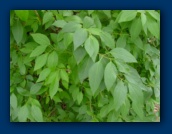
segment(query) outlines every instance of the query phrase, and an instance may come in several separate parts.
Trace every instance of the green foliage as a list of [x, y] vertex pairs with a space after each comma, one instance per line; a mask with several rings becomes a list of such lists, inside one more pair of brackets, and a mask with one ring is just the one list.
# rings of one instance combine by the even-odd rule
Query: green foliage
[[160, 112], [158, 107], [160, 106], [160, 12], [156, 10], [63, 10], [12, 10], [10, 13], [10, 121], [15, 122], [154, 122], [160, 120]]

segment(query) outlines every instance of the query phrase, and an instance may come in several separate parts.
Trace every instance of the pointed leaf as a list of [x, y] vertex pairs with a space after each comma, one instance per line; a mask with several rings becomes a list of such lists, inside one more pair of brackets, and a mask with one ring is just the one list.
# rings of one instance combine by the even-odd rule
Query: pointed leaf
[[82, 47], [80, 47], [74, 51], [74, 56], [77, 63], [78, 64], [82, 61], [86, 54], [86, 52], [84, 48]]
[[90, 17], [86, 16], [83, 21], [83, 26], [84, 28], [88, 28], [92, 26], [93, 24], [94, 26], [94, 20]]
[[29, 116], [29, 111], [27, 107], [27, 105], [25, 105], [21, 107], [18, 113], [18, 118], [19, 122], [26, 122], [27, 120], [28, 114]]
[[40, 56], [37, 57], [35, 61], [34, 71], [38, 70], [39, 69], [45, 65], [47, 60], [48, 54], [47, 52], [46, 54], [44, 54]]
[[46, 35], [39, 33], [34, 33], [36, 34], [31, 34], [31, 35], [36, 43], [40, 44], [41, 45], [47, 46], [50, 45], [50, 41]]
[[89, 74], [89, 82], [93, 95], [94, 95], [97, 90], [98, 89], [102, 79], [103, 79], [103, 74], [104, 70], [103, 65], [101, 62], [102, 61], [99, 61], [93, 65], [90, 69]]
[[67, 24], [66, 21], [62, 20], [58, 20], [56, 21], [51, 25], [62, 28]]
[[47, 60], [47, 65], [49, 68], [53, 68], [53, 69], [57, 66], [58, 62], [58, 56], [56, 51], [54, 51], [50, 53]]
[[57, 93], [59, 86], [59, 77], [57, 73], [56, 76], [56, 77], [52, 83], [51, 83], [49, 91], [50, 98], [53, 99], [54, 95]]
[[85, 42], [86, 39], [88, 34], [86, 30], [81, 28], [80, 28], [77, 30], [76, 31], [74, 34], [73, 40], [74, 44], [74, 50], [75, 50], [81, 45]]
[[74, 22], [70, 22], [65, 25], [64, 26], [62, 30], [62, 32], [73, 32], [77, 30], [75, 29], [81, 28], [81, 25], [78, 23]]
[[50, 69], [48, 68], [44, 68], [46, 69], [42, 70], [37, 81], [38, 82], [40, 82], [46, 79], [46, 78], [49, 74], [50, 73]]
[[115, 66], [112, 62], [110, 62], [106, 65], [104, 73], [104, 81], [107, 89], [109, 92], [110, 89], [113, 85], [116, 80], [117, 70]]
[[82, 102], [83, 98], [83, 96], [82, 92], [79, 92], [77, 96], [78, 105], [79, 104]]
[[40, 45], [42, 46], [37, 46], [32, 52], [30, 56], [30, 57], [34, 57], [38, 56], [43, 53], [46, 49], [47, 46]]
[[112, 49], [115, 47], [115, 42], [113, 38], [109, 33], [105, 32], [101, 32], [100, 37], [103, 43], [107, 46]]
[[131, 36], [133, 39], [139, 36], [140, 32], [141, 32], [142, 26], [140, 18], [135, 19], [132, 23], [130, 28], [130, 32]]
[[143, 28], [144, 28], [144, 26], [146, 23], [147, 19], [145, 14], [143, 13], [141, 13], [141, 20]]
[[35, 84], [33, 84], [30, 90], [30, 94], [35, 94], [41, 89], [42, 85], [43, 84], [37, 83]]
[[135, 10], [123, 10], [121, 15], [118, 21], [119, 23], [133, 20], [136, 16], [137, 15], [137, 11]]
[[13, 108], [13, 109], [17, 108], [17, 98], [15, 94], [13, 93], [10, 97], [10, 104]]
[[51, 12], [46, 12], [43, 17], [43, 25], [48, 22], [52, 20], [53, 18], [53, 13]]
[[43, 118], [41, 109], [36, 105], [32, 105], [31, 108], [31, 114], [36, 121], [39, 122], [43, 122]]
[[27, 10], [15, 10], [16, 15], [22, 20], [25, 21], [27, 21], [29, 15], [29, 11]]
[[114, 48], [113, 51], [112, 49], [110, 53], [114, 56], [113, 57], [116, 59], [123, 60], [125, 62], [137, 62], [135, 58], [131, 53], [126, 50], [122, 48]]

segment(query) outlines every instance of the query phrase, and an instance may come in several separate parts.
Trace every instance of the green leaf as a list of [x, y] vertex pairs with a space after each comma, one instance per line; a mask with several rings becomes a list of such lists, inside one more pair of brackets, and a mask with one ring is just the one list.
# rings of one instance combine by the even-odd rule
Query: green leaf
[[135, 58], [131, 53], [126, 50], [122, 48], [115, 48], [109, 52], [113, 55], [113, 57], [116, 59], [123, 60], [125, 62], [137, 62]]
[[34, 57], [38, 56], [44, 52], [46, 50], [47, 46], [40, 45], [42, 46], [38, 46], [34, 49], [30, 55], [30, 57]]
[[137, 11], [135, 10], [123, 10], [120, 17], [118, 21], [119, 23], [133, 20], [136, 16], [137, 15]]
[[45, 65], [47, 61], [48, 53], [41, 55], [36, 58], [35, 62], [34, 71], [35, 71], [41, 68]]
[[31, 108], [31, 112], [30, 112], [33, 117], [35, 120], [35, 121], [39, 122], [43, 122], [43, 117], [41, 109], [36, 105], [32, 105]]
[[86, 52], [84, 48], [82, 47], [80, 47], [74, 51], [74, 56], [77, 63], [78, 64], [82, 61], [86, 54]]
[[81, 103], [83, 99], [83, 95], [82, 92], [79, 92], [77, 95], [77, 99], [79, 105]]
[[27, 21], [28, 20], [29, 12], [28, 10], [15, 10], [16, 15], [23, 21]]
[[53, 18], [53, 13], [51, 12], [46, 12], [43, 17], [43, 25], [48, 22], [52, 20]]
[[124, 48], [126, 45], [126, 37], [124, 36], [120, 36], [116, 42], [116, 47], [119, 47]]
[[31, 34], [31, 35], [36, 43], [37, 43], [41, 45], [47, 46], [50, 45], [50, 41], [48, 37], [46, 35], [39, 33], [34, 33], [36, 34]]
[[62, 32], [74, 32], [79, 28], [81, 28], [81, 25], [78, 23], [74, 22], [70, 22], [65, 25], [64, 26], [62, 30]]
[[10, 95], [10, 104], [13, 109], [16, 109], [18, 104], [17, 103], [17, 98], [15, 94], [14, 93]]
[[122, 81], [119, 81], [116, 86], [114, 90], [113, 96], [114, 98], [114, 106], [116, 111], [124, 104], [127, 96], [127, 88]]
[[103, 43], [107, 46], [112, 49], [115, 47], [115, 42], [111, 35], [109, 33], [105, 32], [101, 32], [100, 37]]
[[86, 16], [83, 21], [83, 26], [84, 28], [88, 28], [92, 26], [93, 24], [94, 26], [94, 20], [90, 17]]
[[28, 111], [27, 105], [22, 106], [19, 110], [18, 114], [18, 118], [19, 122], [26, 122], [29, 114], [29, 109]]
[[89, 28], [88, 30], [91, 34], [96, 35], [98, 35], [98, 37], [101, 33], [101, 29], [95, 28]]
[[16, 21], [18, 22], [15, 22], [11, 29], [12, 31], [12, 35], [13, 33], [14, 38], [18, 45], [22, 40], [24, 31], [23, 32], [23, 27], [20, 22], [21, 21]]
[[40, 82], [46, 79], [46, 78], [50, 73], [50, 69], [49, 68], [45, 68], [45, 69], [41, 71], [38, 79], [36, 82]]
[[34, 84], [33, 84], [30, 90], [30, 94], [34, 94], [33, 95], [37, 93], [41, 88], [42, 86], [42, 84], [38, 83]]
[[78, 28], [74, 34], [73, 40], [74, 44], [74, 50], [75, 50], [84, 43], [87, 38], [88, 33], [87, 32], [85, 29], [79, 28], [79, 30]]
[[116, 80], [117, 70], [115, 66], [112, 62], [110, 62], [106, 65], [104, 73], [104, 80], [107, 90], [109, 91], [113, 85]]
[[64, 44], [67, 48], [73, 41], [73, 33], [68, 33], [64, 34], [64, 38], [63, 36], [64, 40], [63, 38]]
[[157, 38], [159, 39], [160, 33], [160, 28], [158, 24], [155, 20], [148, 16], [147, 19], [147, 25], [148, 29], [152, 35], [153, 35]]
[[56, 21], [51, 25], [62, 28], [67, 24], [66, 21], [62, 20], [58, 20]]
[[153, 10], [147, 10], [147, 11], [152, 17], [158, 21], [160, 21], [160, 14], [157, 12]]
[[59, 78], [58, 73], [57, 73], [55, 78], [51, 84], [49, 90], [49, 94], [51, 99], [53, 99], [54, 96], [57, 92], [59, 88]]
[[144, 26], [146, 23], [147, 19], [145, 14], [143, 13], [141, 13], [141, 20], [143, 28], [144, 28]]
[[69, 77], [67, 72], [65, 71], [67, 70], [61, 69], [60, 72], [60, 78], [65, 81], [68, 82], [69, 82]]
[[89, 36], [89, 37], [85, 42], [84, 47], [85, 45], [85, 49], [89, 55], [92, 59], [94, 62], [96, 59], [97, 55], [99, 51], [99, 44], [97, 40], [94, 36]]
[[58, 56], [56, 51], [54, 51], [50, 53], [47, 60], [47, 65], [49, 68], [53, 68], [53, 69], [57, 66], [58, 62]]
[[134, 20], [131, 25], [130, 30], [131, 37], [134, 39], [134, 38], [138, 37], [141, 31], [142, 26], [140, 18], [138, 18]]
[[103, 79], [103, 73], [104, 75], [103, 71], [104, 73], [103, 63], [102, 65], [101, 61], [99, 61], [94, 64], [93, 65], [90, 69], [89, 74], [89, 82], [93, 95], [95, 94], [95, 93], [98, 89], [102, 79]]
[[80, 82], [82, 83], [84, 79], [86, 79], [88, 77], [89, 71], [94, 62], [92, 60], [90, 57], [86, 56], [80, 64], [79, 63], [78, 69], [78, 73]]

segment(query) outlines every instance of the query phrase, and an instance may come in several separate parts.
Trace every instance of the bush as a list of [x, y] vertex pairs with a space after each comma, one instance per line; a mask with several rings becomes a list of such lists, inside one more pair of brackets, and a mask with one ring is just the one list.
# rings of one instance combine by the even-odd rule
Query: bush
[[11, 10], [10, 13], [10, 120], [13, 122], [146, 122], [150, 122], [159, 121], [160, 93], [160, 11], [154, 10]]

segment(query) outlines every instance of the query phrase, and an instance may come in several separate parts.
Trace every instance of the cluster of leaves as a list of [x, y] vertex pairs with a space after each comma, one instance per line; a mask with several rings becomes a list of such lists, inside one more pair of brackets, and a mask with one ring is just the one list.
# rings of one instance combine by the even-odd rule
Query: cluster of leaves
[[150, 121], [156, 121], [160, 114], [159, 110], [155, 110], [155, 106], [160, 104], [160, 12], [153, 10], [12, 10], [10, 13], [10, 120], [14, 122], [99, 122], [127, 122]]

